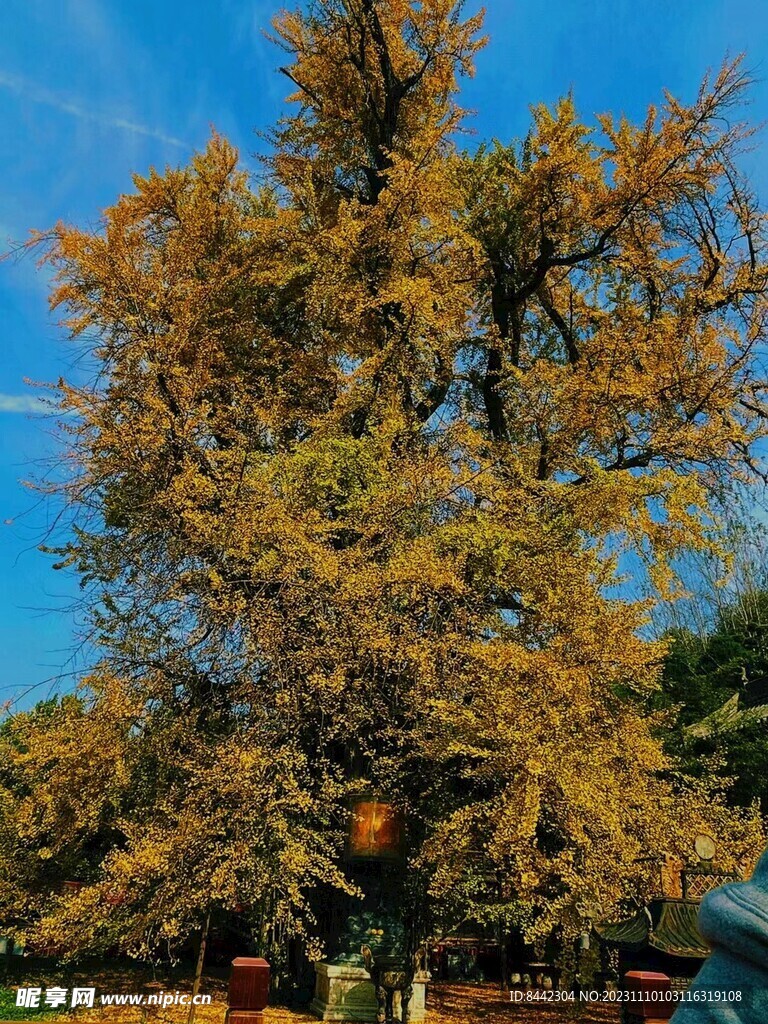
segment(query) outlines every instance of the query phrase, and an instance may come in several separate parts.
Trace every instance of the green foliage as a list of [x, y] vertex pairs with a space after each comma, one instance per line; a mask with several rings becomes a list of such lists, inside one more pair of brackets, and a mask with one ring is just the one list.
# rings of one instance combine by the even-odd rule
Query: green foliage
[[675, 720], [667, 735], [666, 744], [670, 752], [682, 753], [687, 772], [699, 776], [705, 771], [713, 771], [724, 780], [732, 780], [728, 798], [734, 805], [748, 807], [757, 799], [763, 810], [768, 809], [768, 721], [755, 722], [741, 728], [704, 738], [691, 739], [685, 730], [718, 710], [734, 695], [748, 696], [750, 689], [768, 677], [768, 591], [757, 590], [744, 593], [720, 610], [709, 634], [702, 636], [685, 629], [670, 632], [671, 647], [665, 662], [661, 690], [654, 700], [658, 708], [675, 709]]
[[69, 1007], [65, 1005], [54, 1009], [50, 1007], [32, 1008], [20, 1007], [16, 1006], [16, 990], [0, 987], [0, 1021], [16, 1021], [47, 1020], [69, 1011]]

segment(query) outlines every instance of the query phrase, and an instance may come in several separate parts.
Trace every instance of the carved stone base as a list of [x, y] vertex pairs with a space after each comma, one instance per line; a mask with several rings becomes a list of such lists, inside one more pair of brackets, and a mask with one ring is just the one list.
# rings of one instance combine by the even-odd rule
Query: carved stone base
[[[376, 1019], [377, 1007], [374, 988], [366, 968], [345, 964], [332, 964], [320, 962], [315, 964], [316, 978], [315, 995], [310, 1006], [310, 1011], [323, 1021], [354, 1021], [363, 1024], [372, 1024]], [[409, 1005], [409, 1015], [411, 1023], [424, 1022], [426, 1011], [426, 987], [430, 976], [422, 971], [414, 977], [413, 992]], [[394, 1009], [396, 1018], [401, 1015], [399, 992], [395, 997]]]

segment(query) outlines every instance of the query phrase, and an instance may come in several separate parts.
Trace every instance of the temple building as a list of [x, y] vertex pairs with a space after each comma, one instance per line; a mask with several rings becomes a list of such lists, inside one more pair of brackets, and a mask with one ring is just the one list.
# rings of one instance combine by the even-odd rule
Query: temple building
[[674, 989], [686, 989], [696, 975], [710, 951], [697, 929], [697, 918], [700, 901], [710, 890], [737, 878], [734, 874], [720, 872], [713, 866], [714, 842], [706, 835], [696, 839], [696, 851], [699, 856], [699, 865], [686, 867], [669, 856], [661, 865], [660, 896], [639, 907], [635, 914], [621, 921], [600, 923], [593, 928], [602, 950], [606, 971], [615, 978], [623, 977], [627, 971], [651, 971], [669, 975]]

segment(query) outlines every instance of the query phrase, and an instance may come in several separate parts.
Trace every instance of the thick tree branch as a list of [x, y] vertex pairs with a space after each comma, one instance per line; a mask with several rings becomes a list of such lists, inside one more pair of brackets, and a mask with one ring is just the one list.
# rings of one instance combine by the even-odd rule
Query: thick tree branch
[[573, 366], [578, 362], [580, 355], [572, 328], [553, 304], [547, 284], [543, 283], [537, 292], [537, 296], [545, 312], [560, 334], [565, 344], [569, 361]]

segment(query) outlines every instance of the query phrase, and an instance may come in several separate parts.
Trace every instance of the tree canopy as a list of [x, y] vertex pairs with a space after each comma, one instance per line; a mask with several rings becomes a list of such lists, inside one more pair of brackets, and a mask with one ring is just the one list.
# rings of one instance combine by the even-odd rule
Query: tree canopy
[[[37, 919], [37, 935], [70, 951], [119, 945], [140, 952], [182, 940], [210, 908], [243, 905], [311, 932], [312, 886], [349, 886], [339, 862], [347, 796], [368, 786], [390, 795], [409, 815], [410, 870], [436, 910], [504, 914], [534, 931], [577, 924], [585, 906], [607, 909], [647, 884], [648, 858], [666, 850], [687, 855], [695, 832], [714, 829], [731, 864], [756, 852], [759, 823], [681, 778], [644, 709], [666, 647], [643, 634], [651, 604], [620, 587], [626, 557], [644, 563], [659, 594], [675, 590], [671, 562], [684, 547], [714, 544], [711, 489], [759, 470], [752, 450], [764, 431], [764, 381], [757, 361], [766, 330], [766, 243], [762, 212], [737, 163], [750, 131], [736, 116], [749, 81], [739, 61], [727, 64], [685, 105], [669, 96], [638, 125], [606, 115], [587, 128], [569, 96], [552, 109], [536, 106], [524, 141], [458, 150], [458, 85], [482, 43], [480, 17], [466, 18], [451, 0], [315, 0], [305, 12], [281, 15], [275, 26], [295, 104], [272, 133], [272, 151], [259, 181], [245, 172], [233, 147], [217, 134], [189, 166], [140, 175], [93, 231], [62, 225], [39, 239], [56, 271], [53, 304], [99, 365], [88, 385], [59, 384], [70, 472], [63, 490], [78, 519], [59, 561], [81, 574], [104, 656], [75, 701], [63, 704], [54, 722], [18, 714], [7, 728], [0, 791], [0, 852], [13, 844], [25, 882], [5, 898], [5, 914]], [[83, 889], [50, 898], [51, 862], [80, 865]]]
[[[764, 813], [768, 803], [768, 794], [764, 767], [768, 758], [768, 721], [758, 717], [753, 710], [768, 704], [768, 590], [750, 589], [736, 594], [722, 606], [709, 630], [702, 635], [689, 628], [679, 628], [669, 633], [671, 647], [665, 659], [661, 689], [654, 699], [656, 707], [674, 708], [677, 713], [665, 736], [666, 748], [683, 753], [687, 770], [696, 775], [711, 771], [730, 782], [728, 801], [746, 807], [757, 801]], [[728, 720], [718, 727], [718, 713], [736, 695], [741, 718], [727, 716]]]

